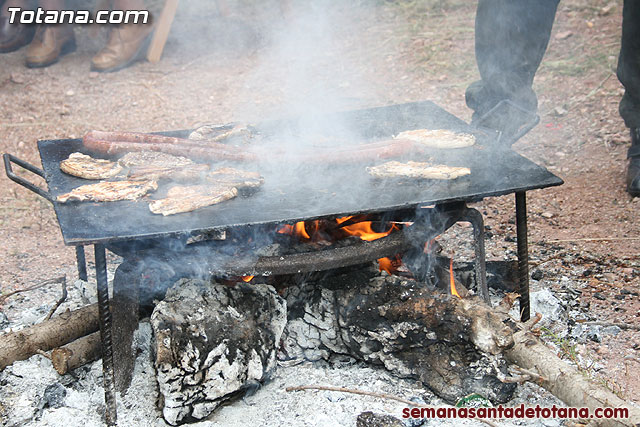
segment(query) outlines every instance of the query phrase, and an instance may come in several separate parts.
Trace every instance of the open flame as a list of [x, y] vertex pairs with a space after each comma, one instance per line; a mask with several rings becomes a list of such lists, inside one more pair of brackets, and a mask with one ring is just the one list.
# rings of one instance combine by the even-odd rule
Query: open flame
[[342, 224], [354, 218], [353, 216], [346, 216], [330, 221], [319, 220], [307, 221], [301, 221], [291, 225], [285, 224], [276, 231], [281, 234], [286, 234], [296, 236], [303, 241], [309, 240], [316, 241], [327, 241], [331, 242], [351, 236], [355, 236], [366, 241], [371, 241], [379, 239], [388, 235], [399, 227], [395, 224], [391, 224], [388, 230], [380, 232], [373, 230], [373, 221], [362, 221], [342, 226]]
[[462, 298], [461, 297], [458, 293], [455, 286], [455, 280], [453, 270], [453, 258], [450, 258], [449, 272], [450, 286], [450, 290], [451, 294], [457, 296], [458, 298]]
[[[374, 221], [360, 221], [349, 224], [344, 224], [349, 221], [353, 220], [354, 216], [346, 216], [330, 221], [323, 220], [303, 221], [298, 222], [293, 225], [283, 225], [276, 231], [279, 233], [295, 236], [302, 241], [327, 242], [332, 243], [336, 241], [347, 237], [354, 236], [366, 241], [373, 241], [387, 236], [395, 230], [399, 229], [399, 225], [394, 223], [390, 225], [386, 231], [378, 231], [374, 230]], [[387, 257], [378, 259], [379, 271], [386, 271], [390, 274], [397, 272], [402, 263], [401, 258], [397, 255], [394, 257]]]
[[392, 258], [387, 257], [381, 258], [377, 260], [379, 268], [379, 271], [385, 271], [391, 275], [398, 271], [402, 263], [400, 256], [397, 255]]
[[242, 280], [247, 283], [251, 281], [255, 276], [251, 275], [247, 276], [242, 276]]

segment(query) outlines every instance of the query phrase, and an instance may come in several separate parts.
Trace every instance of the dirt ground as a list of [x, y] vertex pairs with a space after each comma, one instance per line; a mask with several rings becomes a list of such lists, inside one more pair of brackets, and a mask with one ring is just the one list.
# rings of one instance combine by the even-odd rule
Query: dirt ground
[[[283, 18], [277, 2], [240, 2], [228, 16], [220, 16], [203, 1], [190, 2], [180, 8], [161, 62], [141, 62], [117, 73], [103, 74], [89, 72], [90, 57], [104, 44], [106, 29], [76, 28], [79, 49], [46, 69], [25, 69], [24, 50], [3, 55], [0, 60], [0, 149], [39, 166], [36, 140], [81, 137], [88, 129], [150, 131], [192, 128], [200, 124], [260, 120], [294, 113], [306, 99], [329, 97], [335, 110], [385, 105], [430, 99], [468, 121], [471, 113], [464, 104], [464, 89], [478, 77], [473, 52], [474, 3], [460, 0], [424, 0], [389, 2], [371, 0], [327, 8], [325, 20], [298, 22], [289, 15]], [[513, 148], [566, 180], [563, 186], [528, 193], [530, 266], [548, 277], [561, 269], [584, 285], [580, 298], [599, 320], [640, 325], [640, 200], [631, 198], [624, 190], [626, 151], [631, 140], [616, 109], [623, 90], [615, 75], [621, 25], [622, 1], [566, 0], [560, 4], [549, 49], [533, 84], [539, 96], [541, 123]], [[43, 199], [2, 176], [0, 188], [0, 295], [63, 275], [74, 277], [74, 249], [64, 246], [52, 206]], [[625, 331], [579, 348], [584, 357], [604, 365], [598, 372], [588, 372], [627, 399], [640, 402], [640, 348], [639, 332]], [[484, 200], [479, 206], [495, 239], [512, 255], [515, 248], [514, 197]], [[291, 39], [281, 42], [292, 19], [295, 34], [321, 41], [311, 50]]]

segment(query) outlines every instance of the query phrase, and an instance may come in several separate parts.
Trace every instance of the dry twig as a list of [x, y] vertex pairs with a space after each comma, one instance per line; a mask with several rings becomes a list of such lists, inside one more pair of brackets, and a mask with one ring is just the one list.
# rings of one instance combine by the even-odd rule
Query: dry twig
[[547, 243], [563, 243], [584, 242], [589, 242], [612, 241], [631, 241], [640, 240], [640, 237], [612, 237], [608, 238], [581, 238], [571, 239], [551, 240]]
[[635, 330], [640, 331], [640, 326], [636, 325], [621, 323], [614, 322], [594, 321], [589, 321], [585, 322], [579, 322], [579, 323], [588, 325], [597, 326], [601, 326], [605, 327], [614, 326], [621, 328], [619, 329], [628, 330]]
[[[307, 386], [302, 386], [288, 387], [285, 389], [287, 392], [309, 390], [320, 390], [333, 391], [370, 396], [385, 399], [394, 400], [405, 404], [411, 406], [422, 408], [428, 408], [437, 409], [437, 407], [417, 403], [397, 396], [384, 393], [379, 393], [341, 387], [314, 385], [309, 385]], [[493, 427], [498, 427], [497, 424], [489, 420], [477, 418], [475, 419]]]
[[60, 305], [66, 300], [68, 293], [67, 295], [66, 281], [66, 277], [63, 277], [63, 279], [61, 283], [62, 287], [62, 294], [61, 298], [57, 301], [48, 314], [45, 319], [45, 320], [49, 320], [55, 312]]
[[[20, 293], [33, 290], [38, 289], [50, 284], [57, 283], [61, 283], [66, 281], [65, 275], [51, 279], [49, 279], [41, 283], [22, 289], [16, 290], [0, 296], [0, 304], [2, 303], [11, 296]], [[65, 290], [66, 293], [66, 287]]]
[[517, 365], [513, 365], [513, 368], [518, 372], [529, 377], [534, 380], [539, 381], [547, 381], [547, 379], [536, 372], [521, 367]]

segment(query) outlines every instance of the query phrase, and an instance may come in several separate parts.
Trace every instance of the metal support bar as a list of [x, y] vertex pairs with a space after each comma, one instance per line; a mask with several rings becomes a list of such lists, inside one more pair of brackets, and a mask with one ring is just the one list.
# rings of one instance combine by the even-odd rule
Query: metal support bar
[[474, 238], [475, 260], [474, 264], [476, 283], [481, 296], [486, 303], [490, 305], [490, 301], [487, 282], [486, 271], [486, 257], [484, 237], [484, 224], [482, 214], [477, 210], [469, 207], [465, 212], [461, 219], [462, 220], [470, 222], [473, 226]]
[[113, 351], [112, 344], [112, 321], [109, 303], [108, 283], [106, 257], [106, 251], [103, 245], [97, 244], [94, 246], [97, 287], [98, 304], [102, 350], [103, 374], [103, 382], [105, 393], [105, 399], [106, 411], [105, 415], [107, 425], [111, 426], [115, 426], [117, 422], [117, 414], [115, 394], [114, 369]]
[[518, 283], [520, 296], [519, 300], [520, 307], [521, 321], [528, 321], [530, 317], [529, 282], [528, 255], [527, 219], [526, 192], [515, 192], [516, 209], [517, 245], [518, 267]]
[[78, 276], [80, 280], [87, 281], [88, 275], [87, 277], [86, 259], [85, 255], [84, 246], [79, 245], [75, 247], [77, 263]]
[[113, 303], [111, 307], [113, 330], [113, 356], [116, 363], [114, 369], [116, 389], [123, 394], [127, 391], [131, 381], [135, 362], [135, 351], [132, 347], [134, 333], [138, 326], [139, 298], [139, 286], [144, 274], [135, 263], [126, 261], [118, 266], [113, 279]]

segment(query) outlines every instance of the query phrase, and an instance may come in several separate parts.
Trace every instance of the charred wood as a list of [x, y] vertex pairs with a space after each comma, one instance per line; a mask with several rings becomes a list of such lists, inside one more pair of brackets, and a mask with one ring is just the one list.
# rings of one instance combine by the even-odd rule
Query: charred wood
[[[289, 311], [289, 319], [279, 357], [283, 359], [305, 358], [311, 360], [327, 359], [333, 353], [348, 354], [370, 363], [381, 365], [398, 376], [418, 379], [447, 401], [454, 402], [465, 395], [479, 390], [495, 402], [503, 402], [509, 399], [516, 385], [499, 382], [497, 369], [506, 373], [506, 364], [498, 355], [512, 344], [511, 331], [494, 312], [477, 298], [458, 299], [423, 283], [392, 276], [363, 281], [361, 275], [352, 279], [349, 273], [312, 284], [306, 284], [288, 289], [286, 294]], [[483, 358], [479, 349], [494, 356]]]
[[276, 350], [286, 322], [286, 304], [271, 287], [264, 285], [252, 285], [242, 284], [232, 287], [196, 280], [180, 280], [168, 291], [165, 300], [158, 304], [151, 317], [151, 323], [154, 330], [157, 376], [163, 400], [163, 415], [166, 421], [174, 425], [183, 421], [205, 418], [220, 405], [235, 395], [254, 389], [269, 377], [276, 364]]

